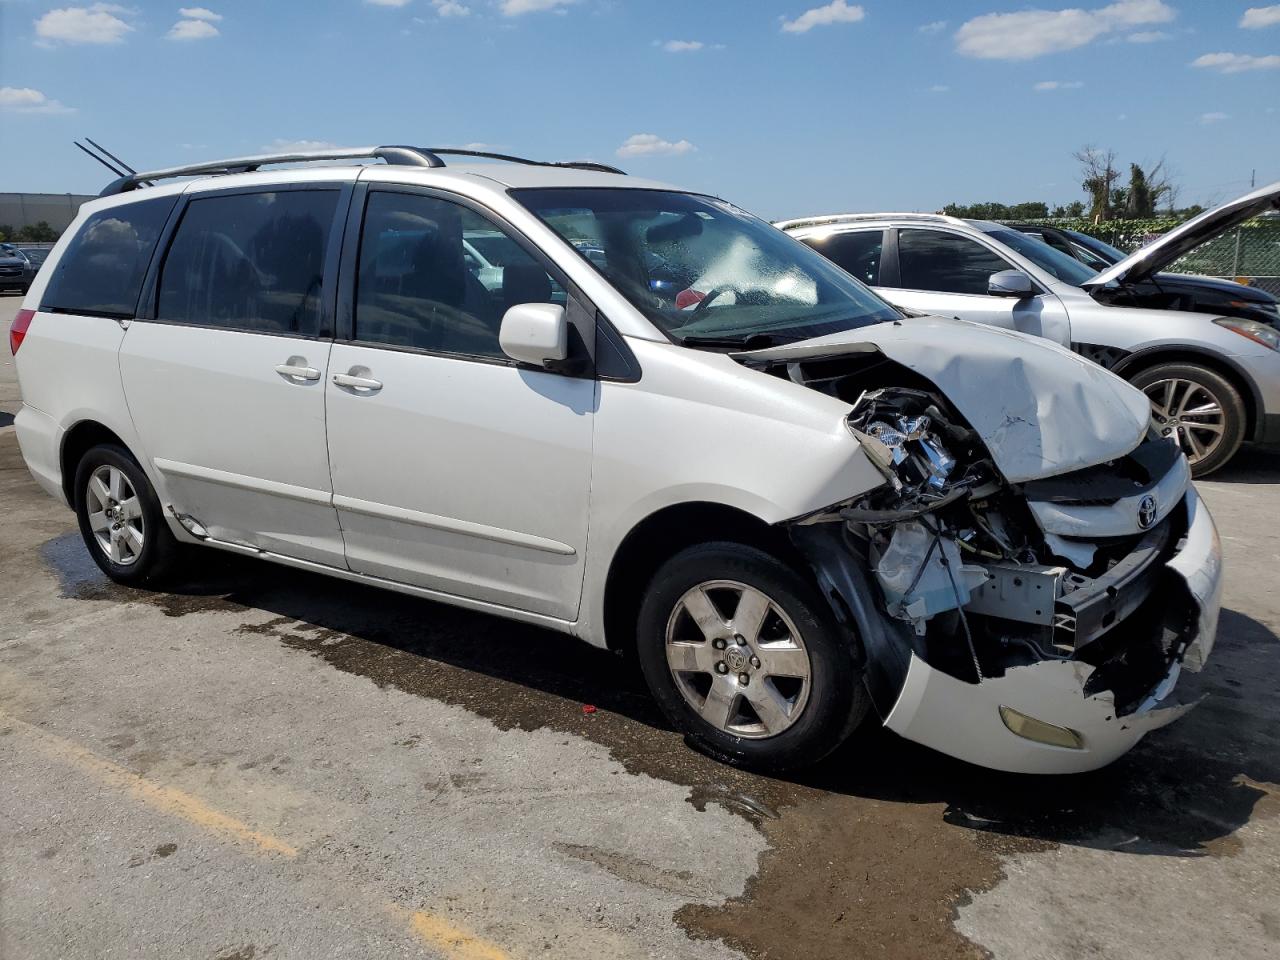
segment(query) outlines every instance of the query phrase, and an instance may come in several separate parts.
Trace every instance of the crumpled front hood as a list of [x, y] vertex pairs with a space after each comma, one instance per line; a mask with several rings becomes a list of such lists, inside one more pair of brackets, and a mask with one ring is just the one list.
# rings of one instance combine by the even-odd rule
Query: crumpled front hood
[[874, 350], [931, 381], [982, 436], [997, 466], [1008, 481], [1016, 483], [1065, 473], [1124, 456], [1144, 439], [1150, 423], [1150, 403], [1140, 391], [1091, 362], [1048, 341], [969, 322], [926, 317], [883, 323], [779, 347], [736, 354], [740, 360], [795, 362]]

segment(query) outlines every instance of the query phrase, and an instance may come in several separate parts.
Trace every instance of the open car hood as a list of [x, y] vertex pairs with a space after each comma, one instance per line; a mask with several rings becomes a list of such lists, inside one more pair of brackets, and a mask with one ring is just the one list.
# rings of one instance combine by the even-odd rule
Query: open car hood
[[1280, 210], [1280, 182], [1275, 182], [1191, 219], [1093, 277], [1084, 286], [1088, 288], [1100, 287], [1115, 282], [1142, 282], [1190, 251], [1241, 222], [1271, 210]]
[[734, 354], [743, 363], [799, 362], [875, 351], [918, 374], [936, 386], [982, 437], [997, 467], [1008, 481], [1016, 483], [1067, 473], [1126, 455], [1144, 439], [1150, 424], [1150, 402], [1140, 391], [1089, 361], [1046, 340], [978, 324], [935, 317], [921, 317], [883, 323], [778, 347]]

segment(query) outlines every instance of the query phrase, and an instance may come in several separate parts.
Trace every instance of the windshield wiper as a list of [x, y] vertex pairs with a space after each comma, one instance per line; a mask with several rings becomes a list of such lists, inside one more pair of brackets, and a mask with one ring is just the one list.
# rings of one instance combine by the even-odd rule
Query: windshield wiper
[[761, 333], [740, 337], [688, 336], [680, 338], [681, 345], [693, 347], [714, 347], [741, 350], [750, 350], [763, 349], [787, 343], [794, 343], [805, 337]]

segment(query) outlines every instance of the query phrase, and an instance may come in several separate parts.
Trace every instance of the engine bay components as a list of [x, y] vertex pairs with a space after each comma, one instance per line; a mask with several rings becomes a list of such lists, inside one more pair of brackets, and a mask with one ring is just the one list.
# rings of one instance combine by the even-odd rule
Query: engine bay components
[[986, 582], [973, 593], [965, 608], [970, 612], [1051, 627], [1055, 622], [1055, 606], [1061, 592], [1061, 586], [1067, 567], [995, 562], [985, 564]]
[[964, 606], [973, 592], [988, 580], [989, 575], [983, 567], [963, 564], [959, 548], [954, 540], [943, 537], [940, 532], [917, 520], [895, 525], [887, 548], [879, 558], [875, 568], [877, 578], [885, 594], [889, 613], [897, 618], [910, 620], [918, 634], [925, 634], [927, 620], [937, 614]]

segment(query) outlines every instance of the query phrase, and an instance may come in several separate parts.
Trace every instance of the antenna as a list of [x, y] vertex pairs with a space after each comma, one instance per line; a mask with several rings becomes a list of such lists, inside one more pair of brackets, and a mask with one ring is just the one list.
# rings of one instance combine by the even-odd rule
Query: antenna
[[116, 163], [130, 174], [135, 174], [136, 170], [94, 141], [86, 136], [85, 141], [96, 149], [100, 153]]
[[77, 141], [72, 141], [76, 147], [108, 169], [118, 177], [123, 177], [127, 176], [126, 172], [114, 166], [107, 160], [92, 151], [87, 147]]

